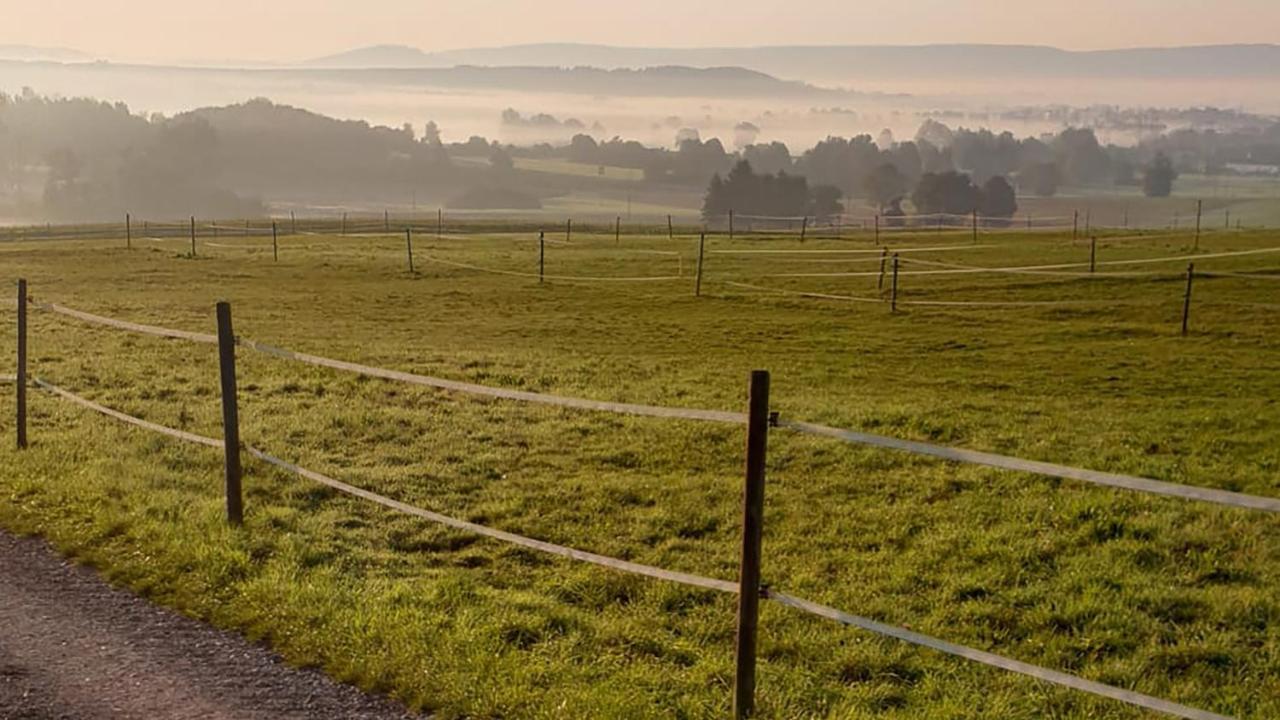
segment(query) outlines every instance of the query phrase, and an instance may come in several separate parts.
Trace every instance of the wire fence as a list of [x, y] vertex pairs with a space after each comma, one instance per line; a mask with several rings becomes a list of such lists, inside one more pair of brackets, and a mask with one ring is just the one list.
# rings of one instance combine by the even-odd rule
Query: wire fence
[[[935, 219], [970, 217], [973, 222], [973, 242], [931, 244], [918, 237], [891, 249], [877, 233], [875, 247], [707, 247], [707, 234], [698, 232], [698, 251], [690, 260], [692, 272], [686, 270], [686, 251], [621, 246], [622, 218], [610, 226], [577, 226], [566, 220], [563, 238], [547, 236], [547, 231], [513, 231], [507, 225], [498, 237], [479, 227], [456, 223], [448, 227], [443, 211], [432, 217], [359, 217], [288, 219], [292, 233], [383, 239], [400, 237], [397, 232], [386, 233], [405, 219], [403, 234], [408, 268], [415, 273], [414, 225], [432, 231], [436, 240], [497, 241], [501, 238], [537, 244], [524, 266], [508, 267], [447, 257], [447, 247], [435, 247], [427, 254], [418, 254], [417, 261], [462, 271], [564, 284], [665, 285], [692, 281], [695, 295], [702, 295], [704, 285], [715, 283], [739, 290], [813, 299], [864, 304], [881, 303], [893, 311], [907, 307], [948, 311], [1158, 306], [1161, 300], [1041, 298], [991, 298], [952, 296], [948, 290], [912, 284], [909, 298], [903, 287], [912, 278], [963, 276], [1016, 276], [1089, 281], [1187, 279], [1183, 317], [1183, 334], [1189, 333], [1192, 287], [1195, 277], [1265, 282], [1280, 278], [1280, 271], [1262, 269], [1246, 272], [1142, 269], [1142, 266], [1276, 255], [1280, 247], [1199, 252], [1199, 232], [1195, 234], [1197, 252], [1145, 258], [1099, 259], [1097, 238], [1092, 236], [1088, 260], [1028, 265], [984, 265], [920, 257], [945, 253], [968, 253], [1002, 246], [998, 243], [979, 243], [978, 224], [983, 216], [937, 215]], [[195, 257], [200, 247], [271, 252], [275, 261], [281, 259], [277, 221], [266, 228], [252, 220], [202, 223], [191, 217], [186, 223], [141, 221], [143, 229], [169, 237], [149, 236], [140, 239], [152, 243], [185, 242]], [[617, 241], [609, 253], [674, 260], [672, 264], [627, 274], [546, 272], [547, 245], [571, 248], [599, 236], [592, 233], [604, 233]], [[834, 281], [877, 278], [875, 297], [845, 289], [777, 287], [766, 281]], [[251, 236], [260, 231], [269, 233], [271, 244], [244, 242], [228, 243], [206, 240], [200, 233]], [[727, 260], [756, 258], [785, 262], [775, 271], [752, 271]], [[108, 225], [79, 228], [52, 227], [51, 232], [67, 231], [96, 237], [116, 233], [120, 227]], [[1140, 234], [1114, 235], [1116, 241], [1192, 238], [1188, 233]], [[1275, 310], [1274, 302], [1218, 303], [1264, 311]], [[126, 241], [131, 247], [134, 219], [125, 222]], [[743, 215], [737, 219], [794, 220], [789, 218]], [[667, 232], [674, 241], [674, 225], [668, 222]], [[462, 228], [471, 234], [445, 233]], [[823, 265], [819, 270], [802, 266]]]
[[[144, 219], [126, 215], [123, 222], [53, 223], [0, 226], [0, 240], [16, 241], [109, 238], [150, 241], [181, 238], [270, 237], [275, 233], [291, 235], [329, 235], [368, 237], [411, 232], [436, 235], [542, 231], [594, 237], [695, 235], [701, 232], [722, 232], [734, 237], [791, 235], [815, 239], [837, 239], [861, 235], [910, 235], [982, 231], [987, 233], [1072, 230], [1073, 235], [1122, 231], [1180, 229], [1179, 223], [1129, 224], [1126, 214], [1124, 222], [1108, 224], [1093, 223], [1088, 213], [1065, 215], [1041, 215], [1027, 213], [1004, 216], [943, 212], [910, 214], [843, 213], [827, 215], [766, 215], [743, 213], [705, 214], [692, 224], [686, 216], [645, 217], [634, 220], [619, 215], [608, 221], [594, 215], [586, 221], [567, 218], [562, 222], [503, 211], [482, 211], [443, 207], [433, 212], [317, 212], [250, 218], [220, 218]], [[1198, 224], [1185, 230], [1197, 233], [1232, 231], [1232, 226], [1212, 228]], [[1238, 220], [1234, 230], [1246, 229]]]
[[[752, 400], [749, 413], [624, 403], [508, 389], [405, 372], [297, 352], [233, 335], [228, 304], [219, 304], [217, 336], [130, 322], [76, 310], [55, 303], [31, 302], [33, 308], [98, 326], [162, 338], [218, 345], [223, 392], [224, 440], [172, 429], [108, 408], [27, 372], [25, 321], [28, 300], [22, 280], [18, 299], [19, 355], [16, 382], [21, 389], [27, 380], [57, 397], [138, 428], [209, 447], [221, 448], [227, 457], [228, 519], [239, 522], [231, 507], [240, 508], [240, 451], [276, 468], [352, 496], [432, 522], [521, 547], [614, 570], [740, 596], [737, 687], [748, 690], [735, 695], [735, 716], [749, 716], [753, 702], [755, 603], [743, 603], [744, 596], [763, 599], [828, 620], [1046, 682], [1173, 716], [1202, 720], [1224, 716], [953, 643], [799, 598], [746, 578], [759, 576], [759, 522], [763, 514], [764, 450], [771, 427], [852, 444], [899, 451], [941, 460], [1080, 482], [1122, 490], [1213, 504], [1239, 510], [1280, 513], [1280, 499], [1073, 467], [867, 433], [784, 418], [769, 409], [767, 372], [753, 373]], [[581, 410], [745, 426], [748, 431], [747, 500], [744, 509], [743, 577], [737, 582], [706, 577], [623, 560], [512, 533], [430, 511], [343, 482], [239, 441], [235, 360], [237, 347], [279, 358], [325, 368], [460, 393]], [[19, 438], [25, 439], [25, 403], [19, 402]], [[759, 508], [751, 509], [752, 484], [759, 483]], [[752, 447], [759, 447], [758, 472], [753, 472]], [[759, 379], [763, 378], [763, 397], [757, 396]], [[751, 617], [744, 617], [741, 607], [752, 607]], [[754, 556], [750, 529], [755, 522]]]

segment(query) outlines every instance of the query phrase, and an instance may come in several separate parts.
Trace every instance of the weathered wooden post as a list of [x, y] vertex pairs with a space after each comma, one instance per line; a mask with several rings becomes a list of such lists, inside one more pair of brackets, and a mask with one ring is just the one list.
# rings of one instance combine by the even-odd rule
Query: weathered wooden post
[[386, 209], [384, 209], [384, 233], [389, 234], [389, 211]]
[[442, 239], [443, 233], [443, 212], [442, 208], [438, 208], [437, 219], [437, 239]]
[[978, 213], [976, 209], [972, 212], [972, 236], [973, 242], [975, 245], [978, 241]]
[[669, 213], [667, 217], [668, 223], [669, 240], [674, 240], [674, 233], [672, 216]]
[[734, 240], [734, 216], [735, 214], [733, 209], [729, 209], [728, 226], [728, 235], [730, 240]]
[[566, 222], [566, 243], [571, 243], [572, 225], [572, 219], [568, 218]]
[[621, 220], [620, 216], [615, 218], [615, 246], [620, 245], [620, 226]]
[[876, 214], [874, 218], [874, 240], [876, 245], [880, 245], [880, 215]]
[[741, 555], [735, 657], [735, 675], [733, 713], [735, 719], [742, 720], [753, 715], [755, 706], [756, 662], [760, 599], [764, 592], [761, 573], [763, 520], [767, 450], [770, 421], [769, 396], [770, 376], [767, 371], [758, 370], [751, 373], [746, 451], [745, 486], [743, 500], [743, 535]]
[[296, 216], [295, 212], [291, 210], [290, 214], [291, 220], [291, 235], [297, 235], [297, 231]]
[[898, 253], [894, 253], [892, 257], [892, 275], [891, 298], [891, 312], [896, 312], [897, 299], [899, 283], [899, 266], [900, 262]]
[[544, 283], [545, 259], [545, 232], [540, 230], [539, 237], [539, 282]]
[[1200, 240], [1201, 230], [1202, 209], [1203, 201], [1198, 199], [1197, 203], [1196, 222], [1194, 248], [1198, 249]]
[[704, 232], [700, 235], [695, 279], [695, 296], [700, 298], [703, 272], [704, 256], [706, 234]]
[[126, 213], [126, 245], [127, 249], [131, 249], [132, 244], [131, 239], [131, 214]]
[[16, 441], [18, 449], [24, 449], [28, 446], [27, 433], [27, 397], [26, 393], [27, 385], [27, 281], [19, 278], [17, 288], [17, 352], [16, 387]]
[[889, 249], [887, 247], [882, 249], [879, 267], [878, 290], [883, 291], [886, 269], [887, 260], [888, 260]]
[[412, 240], [412, 231], [410, 227], [406, 227], [405, 231], [408, 266], [409, 272], [414, 274], [414, 266]]
[[238, 416], [235, 346], [236, 342], [233, 330], [230, 303], [223, 301], [216, 305], [224, 434], [225, 480], [227, 518], [230, 524], [237, 526], [243, 524], [243, 506], [241, 480], [240, 444]]
[[1189, 263], [1187, 271], [1187, 275], [1186, 288], [1184, 298], [1184, 305], [1182, 319], [1182, 326], [1181, 333], [1183, 337], [1187, 336], [1189, 329], [1189, 317], [1191, 305], [1194, 274], [1194, 263]]
[[1079, 213], [1076, 209], [1073, 216], [1073, 242], [1078, 241], [1079, 219]]
[[807, 215], [802, 218], [802, 226], [800, 238], [800, 242], [802, 243], [805, 241], [807, 233]]
[[345, 237], [347, 233], [347, 213], [343, 211], [341, 218], [341, 230], [340, 234]]
[[196, 258], [196, 228], [194, 215], [190, 217], [190, 236], [191, 256]]
[[278, 262], [278, 234], [277, 223], [273, 219], [272, 224], [272, 233], [273, 255], [273, 260]]
[[1090, 272], [1092, 275], [1096, 270], [1097, 239], [1095, 235], [1091, 240], [1090, 267]]

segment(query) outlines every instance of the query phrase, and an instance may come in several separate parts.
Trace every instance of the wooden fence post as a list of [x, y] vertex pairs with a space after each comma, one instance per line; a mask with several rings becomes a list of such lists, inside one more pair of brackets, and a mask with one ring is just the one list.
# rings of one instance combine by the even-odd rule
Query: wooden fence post
[[545, 260], [545, 232], [540, 230], [539, 237], [539, 280], [540, 284], [544, 282]]
[[750, 717], [754, 712], [756, 677], [756, 656], [760, 600], [764, 590], [761, 578], [762, 536], [767, 449], [770, 421], [769, 398], [770, 376], [767, 371], [758, 370], [751, 373], [746, 451], [745, 486], [743, 500], [743, 535], [741, 555], [735, 658], [735, 674], [733, 716], [738, 720]]
[[437, 239], [442, 239], [443, 233], [443, 212], [442, 208], [438, 208], [437, 219]]
[[802, 226], [800, 240], [801, 244], [805, 241], [807, 233], [807, 215], [802, 218]]
[[703, 272], [703, 266], [706, 235], [704, 231], [700, 236], [697, 261], [695, 281], [695, 296], [700, 298]]
[[1095, 273], [1096, 269], [1097, 236], [1091, 238], [1090, 268], [1090, 272], [1091, 274]]
[[1202, 200], [1197, 200], [1197, 206], [1195, 236], [1194, 246], [1198, 250], [1200, 240], [1201, 230], [1202, 208], [1203, 203]]
[[406, 227], [405, 232], [409, 273], [414, 273], [414, 266], [412, 240], [412, 231], [410, 227]]
[[236, 341], [233, 330], [230, 304], [224, 301], [216, 305], [224, 434], [225, 480], [227, 519], [230, 524], [237, 526], [243, 523], [243, 506], [241, 481], [240, 444], [238, 418], [235, 347]]
[[729, 209], [728, 226], [728, 235], [730, 240], [734, 240], [734, 216], [735, 214], [733, 209]]
[[892, 257], [892, 275], [891, 298], [891, 312], [896, 312], [897, 299], [899, 283], [899, 255], [895, 252]]
[[668, 222], [669, 240], [674, 240], [674, 233], [672, 216], [669, 213], [667, 217]]
[[244, 233], [244, 237], [249, 237], [250, 233], [250, 220], [246, 219], [245, 224]]
[[889, 250], [887, 247], [882, 249], [879, 268], [878, 289], [879, 291], [883, 291], [885, 276]]
[[196, 257], [196, 228], [194, 215], [190, 217], [190, 234], [191, 254], [192, 258]]
[[1076, 209], [1073, 216], [1073, 242], [1078, 241], [1079, 217], [1079, 213]]
[[620, 216], [615, 219], [615, 245], [620, 245], [620, 226], [621, 220]]
[[1231, 228], [1230, 221], [1231, 214], [1228, 208], [1225, 212], [1225, 229], [1228, 230]]
[[272, 232], [273, 254], [273, 260], [278, 262], [278, 230], [276, 221], [272, 220]]
[[297, 233], [296, 215], [294, 211], [291, 210], [290, 214], [291, 220], [291, 235], [296, 235]]
[[19, 278], [18, 282], [17, 313], [17, 357], [16, 386], [16, 440], [18, 449], [24, 449], [28, 446], [26, 421], [27, 411], [27, 401], [26, 397], [27, 381], [27, 281]]
[[1182, 326], [1181, 333], [1183, 337], [1187, 336], [1189, 329], [1189, 318], [1192, 296], [1192, 292], [1194, 276], [1194, 263], [1189, 263], [1187, 271], [1187, 278], [1182, 319]]
[[341, 235], [346, 237], [347, 231], [347, 213], [343, 211], [341, 219]]
[[389, 234], [389, 211], [386, 209], [384, 209], [384, 233]]
[[126, 237], [127, 249], [131, 249], [132, 244], [131, 239], [131, 214], [126, 213]]
[[1087, 208], [1086, 210], [1085, 231], [1086, 235], [1091, 234], [1092, 230], [1091, 219], [1091, 208]]
[[875, 244], [878, 245], [880, 244], [880, 215], [876, 214], [874, 218], [874, 236]]
[[571, 242], [572, 226], [572, 219], [568, 218], [566, 222], [566, 243]]
[[972, 214], [972, 232], [973, 242], [976, 244], [978, 241], [978, 213], [975, 209]]

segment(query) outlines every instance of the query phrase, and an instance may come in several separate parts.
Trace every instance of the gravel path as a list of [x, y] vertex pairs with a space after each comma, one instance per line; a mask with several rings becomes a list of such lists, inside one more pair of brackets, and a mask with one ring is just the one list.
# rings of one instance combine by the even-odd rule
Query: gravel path
[[298, 719], [407, 720], [414, 717], [391, 702], [338, 683], [315, 671], [290, 668], [276, 655], [239, 637], [157, 607], [134, 595], [108, 586], [93, 570], [67, 563], [44, 541], [0, 533], [0, 720], [84, 720], [115, 719], [289, 720]]

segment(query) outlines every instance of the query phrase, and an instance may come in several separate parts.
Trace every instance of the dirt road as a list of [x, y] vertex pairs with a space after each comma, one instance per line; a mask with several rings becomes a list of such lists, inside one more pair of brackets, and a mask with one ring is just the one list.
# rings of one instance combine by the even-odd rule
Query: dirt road
[[91, 570], [67, 563], [43, 541], [0, 533], [0, 720], [200, 719], [217, 720], [285, 720], [302, 719], [405, 720], [413, 716], [391, 702], [332, 681], [319, 672], [289, 668], [276, 655], [237, 636], [188, 619], [107, 585]]

